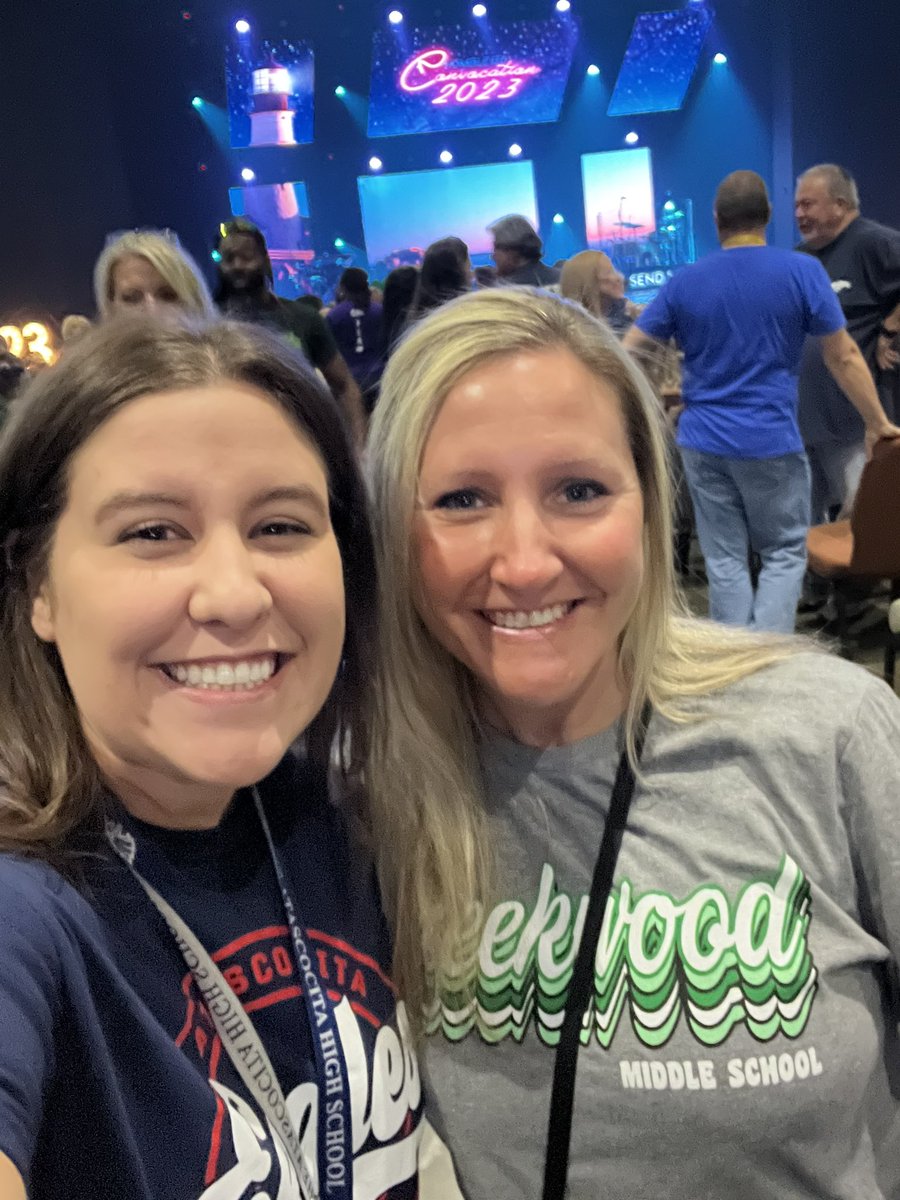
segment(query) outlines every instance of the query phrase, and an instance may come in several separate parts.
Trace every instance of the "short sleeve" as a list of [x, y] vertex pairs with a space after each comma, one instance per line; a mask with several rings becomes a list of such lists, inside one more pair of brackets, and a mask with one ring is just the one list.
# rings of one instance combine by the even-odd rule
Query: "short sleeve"
[[637, 318], [636, 325], [643, 333], [661, 340], [677, 339], [677, 325], [675, 308], [673, 304], [673, 279], [665, 284], [657, 295]]
[[900, 232], [884, 228], [882, 236], [872, 242], [869, 248], [869, 268], [874, 284], [883, 317], [889, 315], [900, 302]]
[[58, 939], [59, 927], [54, 921], [51, 889], [41, 880], [39, 868], [0, 857], [0, 1148], [11, 1160], [27, 1182], [42, 1120], [44, 1098], [55, 1067], [54, 1033], [61, 989], [62, 971]]
[[814, 336], [825, 336], [836, 332], [845, 327], [846, 320], [825, 268], [817, 259], [807, 255], [797, 259], [804, 269], [807, 312], [807, 327], [806, 332]]
[[[845, 819], [855, 860], [861, 907], [874, 926], [871, 930], [892, 952], [894, 982], [898, 982], [898, 963], [900, 959], [900, 702], [883, 682], [872, 680], [860, 703], [854, 728], [841, 754], [840, 765]], [[893, 1019], [900, 1021], [900, 1012], [896, 1012]]]
[[304, 339], [310, 360], [316, 368], [321, 369], [328, 365], [339, 352], [332, 330], [323, 317], [316, 313], [310, 312], [311, 319], [305, 332]]

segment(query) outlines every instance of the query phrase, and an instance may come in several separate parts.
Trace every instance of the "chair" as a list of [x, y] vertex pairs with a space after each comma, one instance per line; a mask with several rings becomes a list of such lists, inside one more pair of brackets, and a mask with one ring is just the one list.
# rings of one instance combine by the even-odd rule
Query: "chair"
[[[853, 657], [847, 630], [847, 587], [859, 582], [887, 579], [891, 584], [890, 598], [892, 604], [900, 599], [900, 438], [878, 442], [871, 458], [864, 467], [850, 519], [813, 527], [807, 532], [808, 569], [832, 582], [837, 611], [837, 624], [842, 653], [847, 657]], [[891, 630], [886, 644], [884, 668], [885, 679], [893, 686], [895, 658], [900, 648], [900, 634]]]

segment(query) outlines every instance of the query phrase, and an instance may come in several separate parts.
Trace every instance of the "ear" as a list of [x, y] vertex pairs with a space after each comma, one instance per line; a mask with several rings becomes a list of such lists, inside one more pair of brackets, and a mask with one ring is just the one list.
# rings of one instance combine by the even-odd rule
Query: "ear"
[[55, 642], [55, 624], [53, 616], [53, 608], [50, 597], [47, 582], [41, 585], [32, 602], [31, 617], [31, 626], [37, 637], [46, 642]]

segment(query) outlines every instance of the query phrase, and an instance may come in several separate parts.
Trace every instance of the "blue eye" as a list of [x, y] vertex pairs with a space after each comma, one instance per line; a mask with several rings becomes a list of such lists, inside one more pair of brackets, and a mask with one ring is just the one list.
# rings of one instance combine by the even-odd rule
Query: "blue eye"
[[472, 510], [481, 506], [482, 500], [478, 493], [471, 489], [459, 489], [459, 490], [447, 493], [439, 497], [435, 503], [434, 508], [454, 510]]
[[604, 485], [592, 480], [575, 480], [564, 485], [563, 492], [567, 502], [577, 504], [589, 502], [608, 495], [608, 490]]

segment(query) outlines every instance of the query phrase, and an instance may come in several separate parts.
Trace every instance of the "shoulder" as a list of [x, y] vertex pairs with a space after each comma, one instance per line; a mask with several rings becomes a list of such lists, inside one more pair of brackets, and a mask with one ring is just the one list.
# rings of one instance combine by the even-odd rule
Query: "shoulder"
[[45, 960], [60, 961], [75, 941], [97, 941], [102, 937], [97, 915], [86, 899], [54, 869], [47, 864], [24, 860], [13, 855], [0, 854], [0, 956], [23, 946]]

